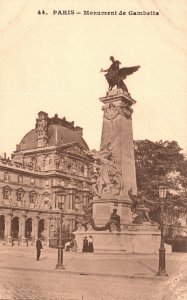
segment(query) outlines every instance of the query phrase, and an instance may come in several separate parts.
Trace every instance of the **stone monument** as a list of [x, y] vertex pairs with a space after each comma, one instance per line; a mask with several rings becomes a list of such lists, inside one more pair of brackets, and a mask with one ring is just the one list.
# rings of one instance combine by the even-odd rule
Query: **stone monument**
[[[113, 168], [115, 167], [118, 178], [113, 178], [111, 175], [112, 171], [108, 168], [108, 175], [110, 188], [103, 190], [100, 194], [95, 196], [93, 200], [93, 217], [97, 225], [104, 225], [108, 219], [113, 208], [116, 207], [121, 218], [121, 223], [129, 223], [132, 221], [131, 206], [131, 200], [129, 199], [128, 192], [130, 189], [135, 195], [137, 191], [135, 165], [133, 144], [132, 121], [132, 105], [136, 103], [123, 89], [115, 89], [107, 92], [105, 97], [100, 98], [100, 101], [104, 104], [103, 109], [103, 124], [101, 140], [101, 145], [100, 156], [105, 156], [107, 148], [110, 150], [109, 155], [113, 156], [113, 162], [111, 158], [110, 161]], [[104, 166], [106, 172], [106, 166]], [[118, 184], [113, 184], [118, 182]]]
[[[84, 210], [82, 229], [76, 233], [76, 237], [78, 244], [78, 249], [81, 250], [83, 236], [91, 234], [94, 241], [94, 249], [97, 251], [104, 251], [117, 252], [122, 251], [130, 253], [154, 253], [158, 252], [160, 237], [160, 232], [157, 225], [153, 225], [149, 220], [143, 224], [132, 224], [132, 216], [131, 201], [129, 197], [129, 191], [136, 196], [137, 192], [136, 176], [133, 141], [132, 118], [133, 111], [132, 107], [136, 102], [130, 95], [126, 86], [123, 81], [126, 77], [139, 69], [139, 66], [127, 68], [119, 68], [120, 62], [111, 57], [112, 65], [106, 70], [101, 69], [101, 72], [108, 72], [105, 76], [109, 84], [109, 91], [107, 91], [105, 96], [99, 99], [103, 104], [103, 122], [100, 151], [93, 150], [89, 152], [93, 160], [93, 188], [94, 196], [89, 207]], [[117, 89], [112, 89], [117, 85]]]
[[[122, 224], [123, 223], [129, 223], [132, 221], [131, 204], [131, 200], [129, 199], [128, 192], [130, 189], [136, 196], [137, 190], [135, 166], [133, 142], [132, 121], [132, 115], [133, 111], [132, 107], [136, 102], [130, 95], [126, 86], [123, 81], [126, 77], [139, 69], [139, 66], [127, 68], [119, 68], [120, 62], [111, 56], [110, 59], [112, 62], [111, 66], [106, 70], [101, 69], [101, 72], [108, 72], [105, 76], [109, 84], [109, 90], [104, 97], [101, 97], [100, 100], [103, 104], [103, 124], [100, 149], [102, 150], [110, 147], [110, 151], [113, 156], [113, 164], [118, 172], [118, 173], [121, 178], [121, 185], [119, 191], [113, 192], [113, 185], [107, 193], [103, 192], [99, 199], [96, 195], [93, 200], [93, 217], [96, 224], [103, 225], [107, 221], [114, 206], [118, 208], [118, 214], [120, 214]], [[116, 85], [118, 89], [113, 90], [114, 85]]]

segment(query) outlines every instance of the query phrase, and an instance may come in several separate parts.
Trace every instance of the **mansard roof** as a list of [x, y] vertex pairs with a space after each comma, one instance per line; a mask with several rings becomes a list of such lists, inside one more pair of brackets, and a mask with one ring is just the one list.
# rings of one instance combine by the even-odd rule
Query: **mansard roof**
[[[74, 143], [78, 143], [86, 150], [88, 150], [88, 146], [84, 140], [82, 136], [82, 128], [78, 126], [76, 127], [74, 126], [74, 122], [69, 122], [64, 118], [58, 118], [58, 114], [53, 117], [47, 119], [48, 123], [47, 136], [48, 136], [47, 147], [54, 146], [64, 146], [68, 144]], [[37, 125], [36, 128], [29, 131], [23, 138], [18, 146], [18, 151], [21, 151], [35, 149], [37, 148]]]

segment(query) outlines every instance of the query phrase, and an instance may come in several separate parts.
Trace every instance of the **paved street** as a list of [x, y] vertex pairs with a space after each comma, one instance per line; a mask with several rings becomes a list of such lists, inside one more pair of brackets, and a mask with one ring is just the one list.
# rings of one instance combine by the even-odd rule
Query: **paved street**
[[156, 276], [158, 265], [158, 258], [156, 255], [104, 254], [95, 254], [69, 253], [65, 252], [64, 259], [66, 270], [56, 270], [55, 267], [57, 259], [57, 251], [53, 249], [42, 249], [41, 261], [36, 261], [36, 257], [35, 248], [22, 248], [14, 247], [12, 248], [0, 247], [0, 299], [39, 299], [88, 300], [96, 299], [101, 300], [130, 300], [140, 299], [145, 300], [176, 300], [187, 299], [187, 287], [184, 286], [187, 282], [187, 254], [174, 253], [167, 256], [167, 270], [170, 276], [167, 278], [160, 278]]

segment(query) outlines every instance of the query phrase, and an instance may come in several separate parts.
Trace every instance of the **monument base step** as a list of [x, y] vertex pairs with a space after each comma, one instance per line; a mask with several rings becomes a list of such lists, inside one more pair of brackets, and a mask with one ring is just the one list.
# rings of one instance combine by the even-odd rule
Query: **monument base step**
[[[125, 231], [118, 232], [98, 231], [77, 231], [74, 232], [78, 247], [78, 251], [81, 252], [83, 245], [83, 239], [86, 235], [87, 237], [92, 236], [94, 245], [94, 252], [115, 253], [138, 253], [155, 254], [159, 252], [160, 242], [160, 232], [148, 231], [139, 231], [135, 232]], [[167, 253], [171, 253], [172, 249], [170, 245], [165, 244], [165, 248]]]

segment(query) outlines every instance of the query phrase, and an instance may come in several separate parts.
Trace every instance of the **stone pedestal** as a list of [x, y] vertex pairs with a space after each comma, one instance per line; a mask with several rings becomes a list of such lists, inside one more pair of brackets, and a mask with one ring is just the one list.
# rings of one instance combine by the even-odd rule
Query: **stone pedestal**
[[122, 223], [129, 223], [132, 221], [131, 206], [131, 201], [128, 196], [128, 192], [130, 189], [133, 195], [137, 193], [135, 166], [133, 142], [132, 123], [132, 110], [131, 106], [136, 103], [126, 92], [120, 89], [118, 89], [107, 92], [105, 97], [100, 98], [100, 101], [104, 104], [103, 108], [103, 124], [101, 140], [101, 151], [109, 146], [115, 161], [115, 167], [119, 175], [120, 173], [121, 187], [119, 193], [107, 191], [108, 195], [103, 192], [102, 191], [101, 198], [94, 198], [92, 202], [93, 204], [93, 218], [96, 225], [105, 225], [110, 218], [110, 215], [115, 207], [116, 208]]
[[[97, 254], [99, 252], [108, 253], [141, 253], [154, 254], [159, 253], [160, 241], [160, 231], [154, 229], [157, 228], [153, 228], [149, 230], [125, 230], [120, 232], [96, 231], [79, 231], [75, 232], [76, 239], [78, 247], [78, 252], [82, 251], [83, 240], [84, 236], [89, 236], [90, 234], [93, 238], [94, 246], [94, 250]], [[166, 253], [171, 253], [172, 251], [171, 246], [165, 244]]]
[[107, 144], [111, 143], [117, 166], [122, 175], [123, 183], [124, 187], [123, 192], [124, 197], [128, 200], [128, 192], [131, 188], [132, 194], [136, 194], [137, 192], [136, 176], [134, 154], [133, 138], [132, 123], [132, 112], [133, 114], [132, 105], [137, 102], [131, 98], [128, 93], [127, 93], [121, 89], [118, 89], [107, 92], [106, 97], [101, 97], [100, 100], [104, 105], [102, 109], [104, 113], [103, 116], [103, 122], [101, 142], [101, 149], [107, 145]]

